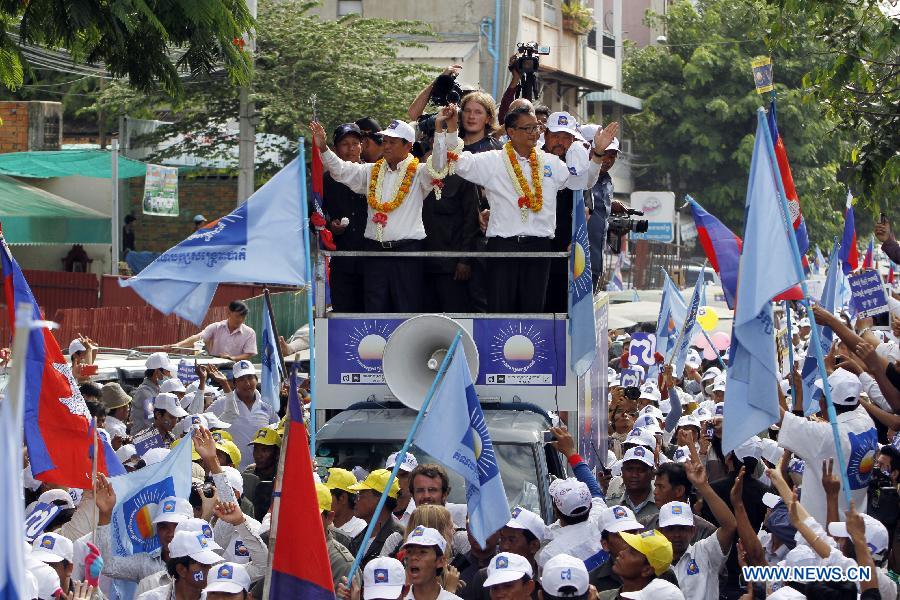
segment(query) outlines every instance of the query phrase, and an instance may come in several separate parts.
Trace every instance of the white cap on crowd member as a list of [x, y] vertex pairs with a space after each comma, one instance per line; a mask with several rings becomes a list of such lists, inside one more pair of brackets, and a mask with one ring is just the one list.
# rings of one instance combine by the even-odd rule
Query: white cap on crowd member
[[714, 366], [709, 368], [702, 374], [701, 379], [702, 383], [712, 380], [718, 377], [722, 374], [721, 370], [717, 367]]
[[620, 459], [611, 463], [609, 467], [611, 475], [614, 477], [622, 477], [622, 462], [624, 462]]
[[690, 505], [684, 502], [674, 501], [662, 505], [659, 511], [659, 527], [678, 526], [694, 526], [693, 514]]
[[551, 496], [556, 506], [561, 513], [566, 516], [578, 516], [587, 512], [590, 510], [592, 501], [590, 490], [586, 484], [573, 477], [567, 479], [558, 481], [551, 492]]
[[187, 391], [183, 383], [176, 377], [172, 377], [162, 382], [160, 386], [160, 392], [171, 393], [182, 393]]
[[630, 461], [637, 461], [649, 466], [651, 469], [656, 468], [652, 451], [642, 446], [636, 446], [628, 449], [625, 453], [622, 459], [622, 465]]
[[713, 415], [708, 408], [702, 407], [698, 407], [692, 414], [700, 423], [711, 420]]
[[801, 592], [787, 585], [782, 585], [767, 596], [767, 600], [806, 600], [807, 596]]
[[149, 466], [160, 463], [167, 457], [170, 452], [169, 448], [150, 448], [140, 457], [144, 460], [145, 466]]
[[123, 464], [127, 462], [133, 458], [137, 455], [136, 447], [132, 444], [123, 444], [119, 449], [115, 451], [116, 456], [119, 460]]
[[369, 562], [363, 570], [363, 600], [396, 600], [400, 595], [406, 582], [406, 571], [402, 563], [396, 559], [389, 557], [378, 557]]
[[250, 361], [246, 360], [242, 360], [235, 362], [232, 368], [232, 376], [235, 381], [241, 377], [248, 375], [256, 375], [256, 370]]
[[714, 408], [713, 415], [713, 420], [719, 420], [724, 418], [724, 402], [719, 402], [721, 403], [716, 403]]
[[652, 405], [648, 405], [639, 410], [639, 414], [643, 416], [644, 415], [651, 415], [660, 420], [664, 419], [664, 416], [661, 410], [656, 406]]
[[181, 435], [187, 435], [195, 426], [209, 429], [209, 424], [205, 416], [198, 414], [190, 414], [179, 422], [176, 426], [175, 430]]
[[185, 521], [193, 517], [193, 510], [192, 506], [188, 500], [175, 496], [171, 496], [162, 499], [159, 505], [158, 511], [153, 520], [153, 524], [166, 523], [173, 523], [177, 524]]
[[723, 393], [726, 389], [726, 376], [718, 376], [714, 381], [712, 389], [713, 392], [722, 391]]
[[850, 372], [842, 368], [837, 368], [828, 378], [828, 382], [831, 387], [831, 397], [834, 404], [846, 406], [851, 406], [857, 403], [862, 389], [862, 385], [858, 377]]
[[[889, 534], [886, 526], [873, 517], [867, 514], [861, 514], [863, 520], [865, 525], [865, 538], [873, 557], [876, 562], [884, 558], [884, 553], [887, 551], [889, 543]], [[849, 538], [846, 522], [832, 522], [828, 524], [828, 532], [831, 536], [843, 538]]]
[[659, 401], [659, 410], [663, 413], [664, 417], [668, 415], [671, 411], [671, 400], [667, 399]]
[[796, 567], [813, 567], [821, 564], [821, 560], [814, 550], [804, 543], [799, 543], [786, 554], [784, 560], [779, 562], [777, 566]]
[[693, 414], [688, 414], [680, 417], [677, 423], [676, 428], [681, 427], [695, 427], [699, 429], [701, 427], [701, 423], [699, 419]]
[[212, 565], [222, 561], [222, 558], [211, 549], [214, 543], [202, 533], [187, 531], [176, 531], [172, 539], [169, 544], [169, 558], [178, 558], [189, 557], [195, 561], [207, 565]]
[[673, 462], [678, 463], [686, 463], [690, 458], [690, 449], [686, 446], [678, 446], [673, 455]]
[[652, 383], [646, 383], [641, 386], [640, 390], [640, 394], [639, 399], [645, 399], [650, 400], [658, 404], [661, 399], [661, 394], [657, 387]]
[[652, 579], [641, 591], [627, 592], [620, 593], [621, 596], [630, 600], [684, 600], [685, 596], [679, 587], [661, 578]]
[[86, 351], [86, 347], [81, 340], [76, 338], [71, 341], [68, 347], [68, 353], [70, 357], [77, 352], [81, 352]]
[[244, 484], [242, 475], [235, 467], [229, 466], [222, 466], [221, 468], [230, 486], [239, 494], [243, 495]]
[[60, 562], [64, 560], [74, 564], [74, 547], [72, 541], [67, 538], [52, 532], [40, 534], [33, 542], [31, 555], [32, 557], [45, 563], [53, 563]]
[[700, 355], [696, 350], [692, 348], [688, 352], [686, 359], [685, 365], [690, 367], [696, 369], [700, 367], [702, 363], [702, 359]]
[[182, 408], [178, 399], [174, 394], [168, 393], [158, 393], [153, 401], [153, 410], [164, 410], [171, 415], [177, 418], [188, 416], [188, 413]]
[[56, 502], [61, 502], [65, 504], [62, 508], [75, 508], [75, 504], [73, 499], [69, 492], [65, 489], [52, 489], [44, 492], [38, 497], [37, 502], [40, 503], [52, 504]]
[[578, 596], [586, 594], [589, 586], [589, 576], [584, 561], [567, 554], [558, 554], [549, 559], [543, 566], [541, 577], [541, 586], [545, 592], [556, 597], [561, 596], [565, 593], [569, 596], [572, 592]]
[[192, 517], [182, 521], [177, 524], [175, 531], [177, 533], [182, 531], [201, 534], [209, 541], [209, 550], [223, 550], [215, 541], [212, 526], [205, 520], [200, 518]]
[[625, 506], [617, 505], [601, 510], [600, 515], [601, 530], [605, 531], [617, 533], [624, 531], [629, 531], [642, 530], [643, 526], [637, 520], [632, 510]]
[[603, 151], [620, 151], [620, 143], [619, 138], [615, 137], [612, 140]]
[[206, 420], [208, 425], [208, 429], [212, 430], [219, 429], [227, 429], [231, 427], [231, 424], [226, 422], [222, 420], [215, 414], [210, 412], [202, 413], [202, 415]]
[[[400, 466], [400, 470], [408, 473], [414, 470], [418, 466], [418, 462], [415, 456], [411, 452], [406, 452], [403, 461]], [[399, 452], [394, 452], [386, 459], [385, 469], [390, 470], [394, 468]]]
[[447, 543], [445, 538], [435, 529], [419, 525], [407, 537], [402, 546], [404, 548], [408, 546], [437, 547], [441, 555], [445, 553]]
[[747, 458], [753, 458], [758, 460], [762, 456], [763, 450], [762, 439], [757, 436], [753, 436], [735, 448], [734, 452], [736, 457], [742, 462]]
[[562, 132], [568, 133], [574, 136], [581, 137], [577, 129], [577, 119], [573, 116], [566, 112], [555, 112], [549, 115], [546, 125], [548, 131], [553, 133]]
[[511, 519], [506, 523], [505, 527], [516, 529], [527, 530], [539, 541], [543, 543], [549, 536], [549, 531], [543, 520], [539, 515], [520, 506], [517, 506], [511, 510]]
[[415, 142], [415, 132], [412, 126], [405, 121], [399, 120], [393, 120], [386, 128], [378, 133], [380, 135], [390, 137], [399, 138], [411, 143]]
[[207, 220], [204, 215], [200, 214], [198, 214], [193, 217], [193, 221], [195, 224], [200, 223], [206, 222]]
[[640, 415], [634, 423], [635, 427], [641, 428], [647, 432], [656, 433], [661, 431], [657, 417], [651, 414], [643, 414], [645, 415]]
[[597, 131], [600, 130], [600, 126], [596, 124], [591, 124], [583, 124], [577, 129], [584, 140], [592, 144]]
[[763, 495], [762, 500], [763, 504], [769, 508], [773, 508], [782, 500], [780, 496], [766, 491]]
[[210, 570], [208, 576], [208, 582], [205, 588], [205, 593], [214, 592], [221, 592], [229, 594], [235, 594], [243, 592], [249, 592], [251, 584], [251, 579], [244, 566], [238, 564], [226, 562]]
[[805, 318], [800, 319], [799, 323], [799, 327], [811, 327], [811, 323], [809, 318], [803, 317]]
[[607, 376], [608, 385], [612, 386], [619, 385], [619, 375], [617, 371], [612, 367], [608, 367]]
[[487, 573], [487, 577], [483, 584], [484, 587], [489, 587], [500, 584], [507, 583], [519, 580], [526, 576], [533, 579], [533, 570], [529, 561], [522, 556], [507, 552], [501, 552], [492, 559], [488, 567]]
[[623, 444], [635, 444], [640, 446], [644, 446], [648, 448], [655, 448], [656, 444], [653, 433], [644, 429], [639, 427], [635, 427], [629, 432], [624, 441]]
[[145, 363], [145, 369], [152, 370], [161, 369], [165, 371], [173, 371], [173, 366], [166, 352], [157, 352], [149, 355]]
[[59, 576], [55, 569], [46, 564], [33, 565], [28, 567], [29, 572], [33, 575], [37, 583], [37, 598], [40, 600], [54, 600], [61, 590]]
[[[879, 344], [878, 345], [875, 350], [877, 355], [881, 358], [889, 362], [895, 362], [900, 361], [900, 346], [894, 341], [886, 341]], [[874, 330], [873, 332], [877, 334], [880, 333], [884, 335], [887, 332], [881, 332]]]
[[761, 457], [773, 465], [776, 465], [780, 460], [784, 453], [784, 449], [779, 446], [776, 440], [768, 438], [761, 438], [762, 450]]

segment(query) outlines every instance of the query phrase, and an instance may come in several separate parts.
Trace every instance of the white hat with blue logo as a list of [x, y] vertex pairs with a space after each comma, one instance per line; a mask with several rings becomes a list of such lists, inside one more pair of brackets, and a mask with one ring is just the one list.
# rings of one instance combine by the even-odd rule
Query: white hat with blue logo
[[378, 557], [369, 562], [363, 570], [363, 600], [395, 600], [401, 593], [406, 581], [406, 572], [402, 563], [396, 559], [389, 557]]
[[233, 379], [236, 380], [246, 375], [256, 375], [256, 368], [247, 360], [240, 360], [233, 364], [232, 371]]
[[179, 523], [176, 527], [175, 533], [184, 531], [201, 534], [205, 537], [208, 542], [208, 549], [213, 550], [222, 550], [221, 546], [216, 543], [213, 536], [213, 530], [209, 523], [203, 519], [191, 517]]
[[693, 514], [690, 505], [686, 503], [677, 501], [673, 501], [662, 506], [659, 511], [659, 527], [680, 526], [694, 526]]
[[386, 128], [378, 133], [383, 136], [399, 138], [411, 143], [415, 142], [415, 132], [412, 126], [407, 122], [400, 120], [393, 120]]
[[577, 128], [577, 118], [566, 112], [554, 112], [548, 117], [547, 126], [547, 130], [552, 133], [563, 132], [582, 138]]
[[533, 570], [531, 565], [527, 559], [519, 555], [507, 552], [501, 552], [492, 559], [488, 567], [487, 573], [487, 577], [483, 584], [484, 587], [489, 587], [500, 584], [507, 583], [519, 580], [525, 577], [533, 578]]
[[[406, 452], [400, 467], [400, 470], [408, 473], [415, 469], [418, 466], [418, 462], [415, 456], [411, 452]], [[399, 452], [393, 452], [387, 459], [385, 467], [386, 469], [390, 470], [394, 468]]]
[[193, 508], [188, 500], [173, 496], [162, 498], [158, 506], [158, 511], [153, 520], [153, 524], [166, 523], [180, 523], [193, 518]]
[[583, 561], [568, 554], [559, 554], [549, 559], [544, 565], [541, 578], [541, 586], [545, 592], [554, 596], [571, 595], [579, 596], [586, 594], [589, 586], [589, 574]]
[[221, 592], [233, 594], [250, 591], [251, 579], [243, 565], [227, 562], [217, 566], [209, 571], [208, 579], [208, 583], [205, 589], [206, 592]]
[[440, 555], [445, 552], [447, 543], [446, 539], [435, 529], [419, 525], [408, 536], [402, 547], [412, 546], [437, 547], [440, 551]]
[[44, 563], [54, 563], [65, 560], [73, 564], [74, 547], [71, 540], [55, 533], [48, 532], [40, 535], [33, 541], [31, 556], [36, 559]]

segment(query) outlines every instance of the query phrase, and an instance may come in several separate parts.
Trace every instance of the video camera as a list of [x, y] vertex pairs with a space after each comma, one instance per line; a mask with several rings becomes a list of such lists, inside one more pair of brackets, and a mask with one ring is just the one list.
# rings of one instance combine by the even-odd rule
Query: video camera
[[613, 254], [619, 254], [621, 250], [621, 243], [623, 238], [631, 232], [640, 233], [646, 233], [648, 229], [648, 221], [644, 219], [632, 219], [630, 215], [644, 216], [644, 212], [636, 209], [626, 209], [626, 214], [612, 214], [607, 219], [608, 230], [607, 233], [607, 242]]
[[[429, 99], [431, 103], [437, 106], [446, 106], [450, 104], [459, 104], [464, 92], [456, 81], [456, 73], [439, 75], [434, 81]], [[431, 144], [435, 131], [437, 112], [422, 115], [417, 119], [419, 134], [419, 140], [414, 144], [413, 154], [418, 157], [424, 156], [431, 148]]]
[[522, 75], [537, 73], [539, 69], [539, 55], [550, 55], [550, 46], [540, 46], [535, 42], [517, 43], [517, 51], [520, 55], [516, 61], [516, 70]]

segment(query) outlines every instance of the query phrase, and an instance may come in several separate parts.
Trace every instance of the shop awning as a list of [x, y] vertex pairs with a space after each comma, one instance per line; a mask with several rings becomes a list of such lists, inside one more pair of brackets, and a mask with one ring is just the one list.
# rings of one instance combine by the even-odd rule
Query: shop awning
[[[17, 177], [44, 178], [75, 176], [102, 178], [107, 179], [111, 178], [112, 164], [111, 152], [102, 150], [64, 150], [62, 151], [31, 151], [0, 154], [0, 174]], [[124, 179], [146, 175], [146, 163], [126, 158], [120, 155], [118, 159], [118, 179]]]
[[4, 175], [0, 175], [0, 226], [8, 244], [111, 244], [111, 220], [102, 213]]

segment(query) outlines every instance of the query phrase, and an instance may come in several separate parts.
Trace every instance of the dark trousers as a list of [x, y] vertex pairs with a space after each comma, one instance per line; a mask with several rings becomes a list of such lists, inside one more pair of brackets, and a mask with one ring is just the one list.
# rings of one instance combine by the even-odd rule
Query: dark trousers
[[[492, 259], [488, 258], [487, 262], [488, 274], [488, 304], [489, 312], [498, 313], [543, 313], [550, 266], [550, 258], [512, 258]], [[513, 238], [489, 237], [487, 247], [489, 252], [549, 252], [551, 248], [551, 238], [523, 237]]]
[[471, 312], [471, 304], [469, 296], [469, 287], [470, 281], [454, 281], [454, 272], [426, 272], [424, 276], [424, 312], [451, 313], [466, 313]]
[[[346, 260], [347, 257], [336, 257], [332, 260], [329, 276], [329, 283], [331, 291], [331, 304], [333, 311], [338, 312], [360, 313], [364, 311], [364, 284], [361, 270], [352, 266], [346, 267], [337, 261], [342, 258]], [[349, 257], [353, 261], [355, 266], [359, 266], [356, 261], [365, 260], [354, 257]]]
[[424, 251], [424, 244], [423, 240], [403, 240], [390, 243], [391, 248], [385, 248], [383, 244], [373, 240], [366, 240], [366, 249], [380, 251], [385, 257], [368, 257], [363, 261], [365, 300], [365, 313], [399, 312], [404, 313], [421, 312], [423, 304], [423, 279], [424, 259], [408, 257], [390, 257], [391, 251]]

